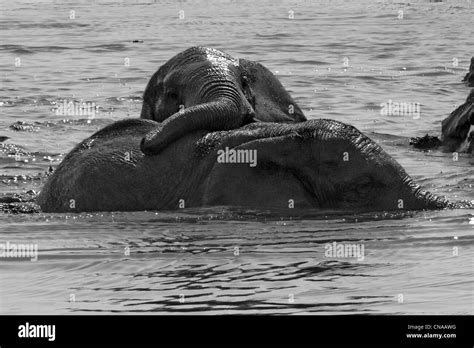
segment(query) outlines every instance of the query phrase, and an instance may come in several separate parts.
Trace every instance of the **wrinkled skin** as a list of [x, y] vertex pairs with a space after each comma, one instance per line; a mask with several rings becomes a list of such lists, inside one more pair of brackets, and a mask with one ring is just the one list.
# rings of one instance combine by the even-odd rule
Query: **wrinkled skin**
[[148, 155], [157, 154], [174, 141], [186, 134], [198, 130], [214, 131], [235, 129], [254, 121], [273, 122], [298, 122], [307, 120], [296, 103], [274, 75], [261, 64], [244, 59], [236, 59], [225, 53], [214, 49], [201, 47], [193, 47], [176, 55], [163, 65], [151, 78], [144, 92], [141, 118], [162, 122], [160, 127], [155, 128], [144, 137], [141, 146], [142, 151]]
[[[434, 209], [446, 207], [447, 202], [421, 190], [399, 164], [370, 139], [351, 126], [332, 120], [312, 120], [296, 124], [254, 123], [235, 130], [214, 132], [198, 131], [187, 134], [171, 144], [156, 156], [145, 156], [140, 149], [139, 144], [144, 133], [152, 131], [159, 125], [150, 120], [130, 119], [114, 123], [83, 141], [68, 154], [44, 186], [37, 200], [44, 212], [120, 211], [177, 209], [181, 201], [187, 207], [222, 205], [261, 208], [288, 208], [289, 213], [300, 208], [333, 209], [360, 211], [415, 209]], [[218, 163], [218, 151], [226, 147], [237, 150], [257, 150], [257, 165], [253, 168], [247, 163]], [[289, 208], [290, 199], [294, 202], [294, 209]]]

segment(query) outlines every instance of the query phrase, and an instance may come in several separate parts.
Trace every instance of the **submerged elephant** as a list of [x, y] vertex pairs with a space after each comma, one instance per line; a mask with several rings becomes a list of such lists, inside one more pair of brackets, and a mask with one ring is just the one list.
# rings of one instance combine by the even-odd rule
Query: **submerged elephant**
[[274, 75], [261, 64], [244, 59], [236, 59], [225, 53], [214, 49], [202, 47], [193, 47], [176, 55], [158, 69], [149, 81], [144, 93], [141, 118], [162, 122], [161, 127], [155, 128], [144, 137], [141, 146], [143, 152], [150, 155], [157, 154], [171, 143], [187, 133], [198, 130], [214, 131], [235, 129], [254, 121], [275, 122], [298, 122], [307, 120], [296, 103]]
[[129, 118], [107, 126], [79, 144], [68, 154], [44, 186], [37, 200], [44, 212], [123, 211], [175, 209], [181, 207], [212, 206], [221, 205], [260, 208], [285, 208], [290, 213], [298, 208], [335, 209], [358, 211], [413, 209], [436, 209], [448, 206], [448, 202], [420, 189], [397, 162], [370, 139], [351, 126], [336, 121], [323, 119], [291, 124], [273, 123], [253, 123], [236, 130], [212, 132], [196, 131], [187, 134], [171, 144], [156, 156], [146, 156], [140, 149], [140, 141], [144, 133], [151, 132], [159, 126], [155, 121]]
[[470, 132], [471, 125], [474, 125], [474, 90], [472, 90], [467, 98], [465, 103], [460, 106], [450, 114], [447, 118], [442, 121], [442, 141], [445, 146], [447, 146], [450, 151], [457, 151], [474, 153], [474, 130]]
[[466, 83], [466, 85], [470, 87], [474, 87], [474, 57], [471, 57], [469, 71], [465, 76], [462, 81]]
[[432, 149], [440, 146], [446, 150], [449, 151], [465, 152], [474, 154], [474, 130], [470, 131], [472, 125], [474, 125], [474, 90], [471, 90], [464, 104], [461, 105], [452, 112], [447, 118], [442, 121], [442, 132], [441, 139], [435, 136], [428, 136], [412, 138], [410, 144], [417, 148], [426, 149]]

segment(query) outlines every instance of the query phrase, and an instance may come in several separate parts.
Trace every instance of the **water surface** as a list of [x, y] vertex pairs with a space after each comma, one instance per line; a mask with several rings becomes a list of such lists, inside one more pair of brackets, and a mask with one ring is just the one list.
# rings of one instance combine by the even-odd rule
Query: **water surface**
[[[128, 117], [139, 117], [142, 92], [153, 71], [175, 54], [193, 45], [211, 46], [264, 64], [279, 77], [309, 118], [330, 118], [352, 124], [374, 139], [425, 188], [451, 200], [474, 200], [474, 159], [461, 153], [458, 159], [440, 151], [421, 152], [408, 147], [409, 137], [440, 133], [440, 122], [467, 97], [469, 89], [460, 82], [468, 68], [472, 49], [472, 2], [384, 1], [258, 1], [216, 1], [41, 1], [1, 1], [0, 42], [0, 136], [8, 136], [0, 148], [0, 197], [40, 189], [49, 166], [55, 167], [75, 144], [111, 122]], [[317, 211], [313, 216], [291, 217], [222, 207], [165, 212], [74, 214], [0, 214], [0, 243], [33, 243], [39, 245], [38, 261], [0, 257], [0, 314], [181, 313], [323, 313], [474, 314], [472, 292], [474, 244], [474, 209], [398, 213], [338, 214]], [[380, 115], [380, 104], [390, 101], [420, 103], [420, 117]], [[55, 110], [64, 100], [98, 106], [95, 116], [59, 116]], [[364, 246], [364, 258], [328, 257], [325, 249], [334, 242]]]

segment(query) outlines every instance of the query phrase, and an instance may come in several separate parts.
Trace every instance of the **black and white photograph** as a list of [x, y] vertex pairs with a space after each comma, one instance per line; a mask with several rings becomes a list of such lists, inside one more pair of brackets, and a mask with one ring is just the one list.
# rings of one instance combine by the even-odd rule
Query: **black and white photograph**
[[[474, 0], [455, 0], [0, 0], [0, 317], [16, 324], [2, 334], [6, 344], [57, 343], [66, 338], [60, 321], [76, 318], [85, 332], [98, 329], [93, 320], [116, 319], [140, 329], [134, 320], [159, 320], [163, 324], [200, 317], [202, 325], [246, 318], [262, 325], [268, 317], [327, 323], [335, 317], [356, 322], [378, 318], [401, 318], [404, 324], [394, 325], [390, 343], [431, 344], [474, 343], [466, 327], [453, 320], [474, 315]], [[363, 327], [356, 339], [362, 344], [378, 331]], [[317, 335], [315, 342], [323, 340], [318, 324], [307, 324]], [[332, 341], [349, 339], [339, 327]]]

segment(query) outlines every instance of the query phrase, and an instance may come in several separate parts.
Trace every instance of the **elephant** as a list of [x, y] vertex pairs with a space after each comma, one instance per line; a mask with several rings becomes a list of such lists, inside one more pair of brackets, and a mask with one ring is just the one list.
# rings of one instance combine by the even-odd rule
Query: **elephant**
[[454, 110], [447, 118], [442, 121], [442, 142], [450, 151], [454, 151], [474, 153], [474, 130], [470, 132], [471, 125], [474, 125], [474, 88], [468, 96], [465, 103]]
[[449, 207], [451, 203], [421, 189], [395, 160], [373, 141], [352, 126], [330, 119], [317, 119], [296, 123], [255, 122], [237, 129], [208, 132], [200, 129], [187, 133], [154, 156], [145, 155], [139, 148], [143, 134], [156, 130], [160, 125], [155, 121], [138, 118], [122, 120], [107, 126], [79, 144], [68, 154], [47, 181], [39, 194], [37, 201], [43, 212], [141, 211], [146, 210], [163, 210], [207, 206], [227, 206], [253, 208], [282, 209], [290, 214], [300, 209], [310, 209], [358, 212], [397, 210], [439, 209]]
[[192, 47], [174, 56], [153, 74], [144, 91], [141, 118], [158, 121], [162, 124], [144, 136], [141, 145], [142, 151], [148, 155], [157, 154], [174, 141], [186, 134], [196, 130], [214, 131], [235, 129], [253, 122], [301, 122], [307, 120], [301, 109], [273, 74], [261, 64], [245, 59], [236, 59], [228, 54], [215, 49], [203, 47]]
[[466, 83], [466, 85], [470, 87], [474, 87], [474, 57], [471, 57], [469, 71], [464, 77], [462, 81]]
[[468, 96], [464, 104], [455, 109], [449, 116], [442, 121], [442, 132], [441, 139], [435, 136], [431, 136], [427, 135], [423, 137], [418, 137], [410, 139], [410, 144], [417, 148], [426, 149], [432, 149], [440, 146], [448, 151], [452, 151], [474, 153], [474, 130], [470, 132], [471, 125], [474, 125], [474, 88]]

